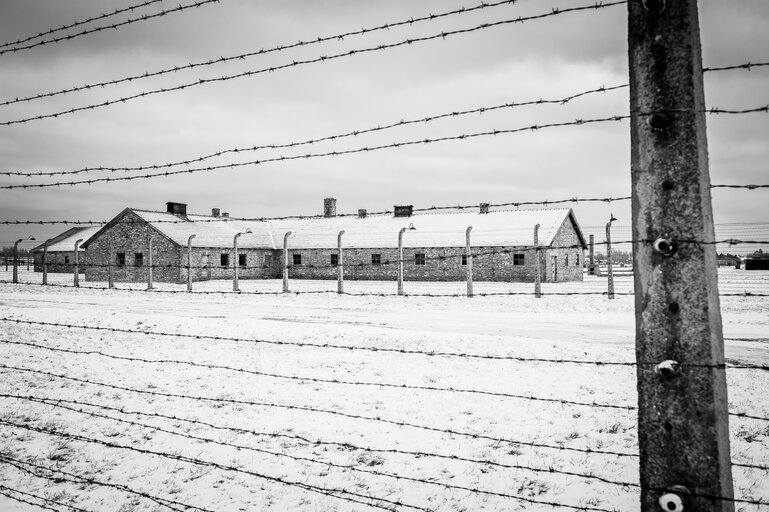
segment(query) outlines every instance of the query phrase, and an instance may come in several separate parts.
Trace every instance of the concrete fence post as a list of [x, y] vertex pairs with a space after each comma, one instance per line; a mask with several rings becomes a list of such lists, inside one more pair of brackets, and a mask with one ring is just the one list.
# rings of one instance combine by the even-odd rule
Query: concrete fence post
[[48, 244], [50, 240], [46, 240], [43, 246], [42, 267], [42, 284], [47, 286], [48, 282], [47, 261], [47, 256]]
[[734, 510], [729, 433], [729, 419], [723, 338], [717, 277], [715, 239], [711, 199], [700, 35], [697, 0], [629, 0], [628, 5], [628, 40], [630, 80], [632, 212], [632, 228], [634, 267], [641, 511], [682, 510], [704, 512], [730, 512]]
[[148, 249], [148, 285], [147, 290], [151, 290], [154, 288], [153, 281], [153, 238], [151, 237], [149, 238]]
[[615, 299], [614, 288], [614, 281], [612, 257], [611, 246], [611, 223], [615, 220], [612, 214], [610, 221], [606, 225], [606, 245], [607, 267], [607, 295], [609, 299]]
[[540, 259], [538, 239], [538, 235], [540, 224], [536, 224], [534, 228], [534, 248], [535, 270], [535, 298], [541, 298], [541, 264]]
[[112, 289], [114, 287], [113, 264], [113, 251], [114, 249], [112, 244], [110, 241], [109, 248], [108, 259], [107, 263], [108, 271], [108, 288]]
[[466, 230], [466, 267], [467, 289], [467, 297], [473, 297], [473, 259], [471, 249], [471, 239], [470, 234], [473, 226], [468, 226]]
[[596, 275], [595, 263], [594, 254], [594, 235], [590, 233], [589, 238], [589, 256], [588, 275]]
[[79, 275], [80, 271], [79, 266], [79, 248], [80, 244], [85, 240], [79, 238], [74, 245], [74, 286], [79, 288]]
[[283, 249], [283, 292], [285, 293], [289, 292], [289, 275], [288, 244], [288, 238], [293, 232], [289, 231], [284, 234]]
[[344, 294], [344, 263], [343, 256], [342, 237], [345, 232], [346, 231], [342, 230], [338, 233], [338, 285], [338, 294]]
[[187, 244], [187, 291], [192, 293], [193, 289], [192, 261], [192, 241], [197, 235], [193, 234], [189, 236]]
[[404, 267], [403, 250], [403, 235], [408, 228], [404, 227], [399, 230], [398, 236], [398, 260], [397, 283], [397, 295], [404, 295], [403, 288]]

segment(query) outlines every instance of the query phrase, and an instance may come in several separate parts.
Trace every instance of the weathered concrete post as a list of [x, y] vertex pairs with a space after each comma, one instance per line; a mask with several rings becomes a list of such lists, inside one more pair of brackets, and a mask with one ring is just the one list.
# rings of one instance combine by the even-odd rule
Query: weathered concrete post
[[614, 283], [613, 268], [611, 246], [611, 235], [610, 233], [611, 223], [616, 220], [612, 214], [610, 219], [606, 226], [606, 245], [607, 267], [607, 282], [608, 286], [607, 295], [609, 299], [615, 299], [614, 288]]
[[344, 274], [342, 237], [345, 232], [343, 229], [338, 234], [338, 294], [344, 294]]
[[471, 241], [470, 234], [473, 226], [468, 226], [466, 230], [466, 262], [467, 284], [467, 297], [473, 297], [473, 260], [471, 250]]
[[192, 262], [192, 240], [197, 235], [193, 234], [189, 236], [187, 244], [188, 251], [187, 258], [187, 291], [191, 293], [193, 289]]
[[14, 243], [13, 262], [13, 277], [12, 279], [13, 283], [18, 283], [18, 244], [25, 239], [19, 239]]
[[147, 290], [151, 290], [154, 288], [153, 283], [153, 239], [151, 236], [149, 240], [148, 255], [148, 261], [149, 265], [148, 272], [148, 285]]
[[284, 234], [283, 251], [283, 293], [289, 292], [289, 274], [288, 267], [289, 269], [288, 260], [288, 238], [293, 232], [289, 231]]
[[113, 266], [112, 260], [113, 254], [113, 245], [110, 241], [107, 263], [108, 269], [108, 288], [112, 289], [114, 287]]
[[249, 228], [244, 232], [239, 232], [234, 235], [233, 242], [233, 267], [234, 271], [233, 276], [233, 291], [237, 292], [241, 290], [239, 290], [239, 269], [238, 246], [238, 239], [242, 234], [251, 232]]
[[642, 512], [683, 509], [701, 512], [730, 512], [734, 510], [729, 434], [726, 381], [713, 226], [697, 1], [632, 0], [628, 1], [632, 201], [635, 295], [641, 502]]
[[539, 252], [538, 237], [538, 232], [541, 224], [536, 224], [534, 228], [534, 247], [535, 269], [535, 298], [541, 298], [541, 265]]
[[589, 256], [588, 275], [595, 275], [596, 273], [595, 269], [594, 248], [594, 235], [590, 233], [589, 238]]
[[42, 267], [42, 285], [48, 285], [47, 258], [47, 254], [48, 244], [50, 241], [50, 239], [45, 242], [43, 246]]
[[403, 295], [403, 283], [404, 271], [403, 248], [403, 235], [408, 228], [404, 227], [400, 229], [398, 236], [398, 261], [397, 284], [397, 295]]
[[79, 288], [79, 272], [80, 274], [79, 265], [79, 246], [84, 240], [79, 238], [74, 245], [74, 286]]

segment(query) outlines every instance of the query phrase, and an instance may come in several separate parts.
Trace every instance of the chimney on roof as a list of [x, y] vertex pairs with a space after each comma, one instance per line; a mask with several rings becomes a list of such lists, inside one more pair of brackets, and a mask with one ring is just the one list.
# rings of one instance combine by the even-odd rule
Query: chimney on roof
[[222, 218], [229, 218], [229, 216], [230, 216], [228, 212], [222, 212], [221, 215]]
[[323, 217], [336, 217], [336, 198], [324, 198], [324, 206]]
[[183, 203], [167, 202], [166, 204], [167, 208], [167, 212], [172, 214], [186, 216], [187, 212], [186, 211], [187, 205]]
[[490, 204], [488, 203], [480, 203], [479, 213], [482, 214], [488, 214], [489, 212], [489, 208]]
[[411, 217], [413, 209], [413, 205], [394, 205], [394, 217]]
[[212, 208], [212, 216], [217, 218], [220, 217], [220, 209], [218, 208]]
[[358, 209], [358, 218], [366, 218], [367, 214], [367, 210], [365, 209]]

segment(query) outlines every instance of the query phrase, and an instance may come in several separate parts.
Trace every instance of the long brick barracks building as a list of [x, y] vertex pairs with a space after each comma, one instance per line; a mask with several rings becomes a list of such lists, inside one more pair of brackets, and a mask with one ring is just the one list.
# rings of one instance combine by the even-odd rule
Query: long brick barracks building
[[[473, 257], [473, 273], [476, 281], [533, 281], [535, 274], [534, 225], [539, 224], [539, 255], [543, 282], [582, 281], [585, 240], [571, 209], [491, 210], [484, 203], [475, 211], [414, 213], [411, 206], [395, 206], [393, 214], [368, 214], [363, 209], [355, 216], [336, 216], [336, 200], [325, 199], [323, 217], [270, 220], [237, 219], [213, 209], [211, 215], [188, 214], [186, 204], [169, 202], [165, 212], [126, 208], [82, 243], [81, 265], [87, 281], [107, 281], [110, 266], [115, 281], [146, 281], [151, 261], [155, 281], [182, 283], [187, 281], [188, 254], [191, 254], [190, 267], [194, 280], [230, 279], [238, 264], [240, 279], [279, 278], [283, 273], [285, 239], [290, 277], [302, 279], [337, 279], [339, 257], [339, 232], [341, 237], [345, 280], [393, 280], [397, 278], [399, 230], [406, 228], [402, 236], [406, 280], [457, 281], [466, 278], [466, 231], [469, 226]], [[238, 232], [238, 251], [235, 259], [234, 238]]]

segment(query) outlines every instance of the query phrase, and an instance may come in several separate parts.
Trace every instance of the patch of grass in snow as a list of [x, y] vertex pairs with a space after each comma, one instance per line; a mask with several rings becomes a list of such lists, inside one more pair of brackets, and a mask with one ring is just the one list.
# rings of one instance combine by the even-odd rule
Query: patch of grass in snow
[[517, 489], [516, 494], [528, 497], [533, 497], [547, 493], [551, 489], [551, 485], [547, 482], [534, 478], [525, 477], [520, 483]]
[[63, 439], [55, 442], [53, 447], [48, 453], [46, 457], [49, 460], [55, 462], [64, 462], [70, 460], [73, 456], [75, 452], [71, 445], [70, 441], [66, 439]]
[[749, 443], [752, 443], [758, 441], [760, 442], [764, 437], [769, 436], [769, 426], [761, 427], [755, 427], [749, 428], [745, 426], [742, 426], [735, 435], [739, 439], [741, 439]]

